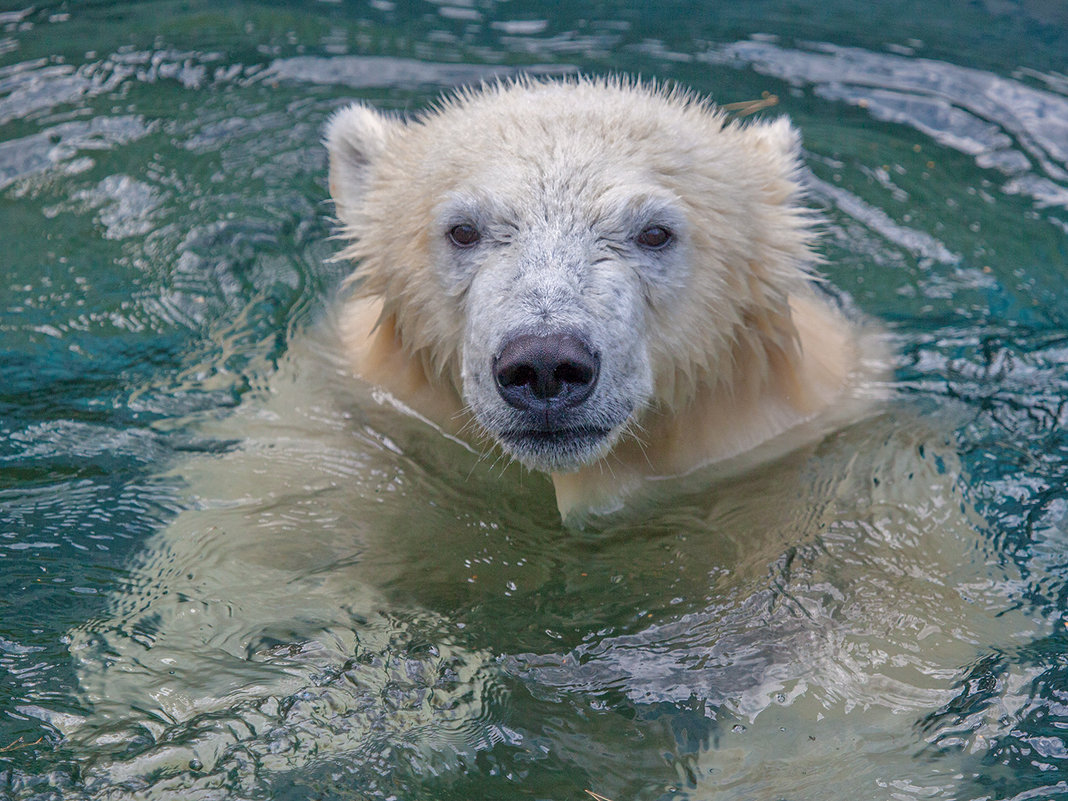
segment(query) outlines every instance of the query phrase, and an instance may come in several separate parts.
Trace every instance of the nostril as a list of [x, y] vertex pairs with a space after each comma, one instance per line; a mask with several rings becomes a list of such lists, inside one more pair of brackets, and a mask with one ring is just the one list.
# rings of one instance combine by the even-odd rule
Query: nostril
[[591, 364], [582, 364], [568, 361], [561, 364], [554, 370], [554, 377], [558, 382], [574, 384], [587, 384], [593, 381], [594, 371]]
[[519, 364], [510, 364], [504, 369], [498, 371], [497, 378], [499, 386], [512, 387], [516, 387], [535, 384], [537, 380], [537, 374], [535, 369], [530, 365], [521, 363]]
[[514, 407], [522, 409], [543, 408], [551, 403], [556, 406], [576, 406], [588, 398], [595, 385], [599, 368], [599, 359], [578, 336], [568, 333], [541, 335], [520, 335], [508, 341], [494, 362], [494, 374], [499, 392], [504, 400]]

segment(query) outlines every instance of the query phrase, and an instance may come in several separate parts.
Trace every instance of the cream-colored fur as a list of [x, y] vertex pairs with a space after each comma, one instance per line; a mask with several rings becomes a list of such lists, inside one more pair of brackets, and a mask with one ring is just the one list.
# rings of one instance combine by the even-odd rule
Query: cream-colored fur
[[[70, 633], [84, 717], [31, 708], [68, 737], [92, 797], [122, 797], [123, 788], [149, 786], [152, 799], [216, 797], [220, 787], [277, 788], [335, 763], [426, 776], [462, 777], [479, 758], [532, 760], [532, 771], [560, 772], [554, 763], [538, 768], [542, 747], [561, 731], [558, 713], [576, 733], [560, 747], [569, 770], [589, 770], [592, 787], [621, 799], [627, 788], [661, 786], [676, 775], [656, 743], [690, 766], [693, 798], [820, 799], [955, 797], [968, 757], [951, 749], [934, 763], [917, 759], [916, 751], [942, 734], [962, 737], [955, 715], [929, 730], [917, 725], [958, 696], [961, 676], [985, 652], [1007, 653], [1043, 634], [1020, 598], [1027, 589], [1009, 565], [991, 565], [955, 479], [961, 469], [939, 435], [905, 413], [878, 414], [786, 456], [721, 481], [711, 494], [696, 474], [670, 507], [594, 522], [595, 537], [560, 530], [540, 482], [500, 481], [497, 470], [478, 470], [475, 455], [442, 437], [428, 441], [420, 423], [353, 393], [333, 336], [312, 332], [295, 338], [277, 369], [226, 418], [203, 420], [197, 435], [235, 445], [188, 456], [174, 470], [183, 488], [176, 517], [150, 539], [99, 617]], [[1023, 665], [1005, 679], [1005, 709], [1017, 704], [1042, 667]], [[963, 747], [979, 759], [1000, 728], [994, 716]], [[529, 696], [559, 699], [528, 714]], [[716, 732], [697, 746], [689, 726]], [[607, 697], [622, 710], [597, 711]]]
[[[1047, 623], [1028, 612], [1026, 581], [983, 549], [944, 436], [899, 413], [874, 415], [817, 442], [818, 434], [857, 413], [865, 340], [808, 288], [808, 220], [796, 205], [796, 140], [786, 124], [736, 126], [702, 105], [642, 88], [584, 83], [489, 88], [407, 127], [361, 108], [342, 113], [331, 127], [333, 189], [363, 284], [340, 312], [341, 342], [329, 331], [296, 336], [276, 369], [225, 418], [207, 414], [196, 433], [228, 446], [190, 455], [167, 481], [183, 486], [174, 518], [150, 539], [101, 614], [69, 635], [85, 716], [24, 705], [68, 737], [89, 797], [217, 798], [222, 788], [262, 796], [343, 776], [355, 792], [463, 785], [517, 763], [538, 788], [547, 776], [586, 775], [595, 790], [615, 798], [655, 795], [682, 774], [692, 798], [890, 799], [963, 796], [971, 779], [989, 773], [984, 751], [1018, 710], [1041, 667], [1013, 666], [981, 726], [962, 727], [953, 706], [972, 664], [1047, 635]], [[471, 296], [500, 289], [479, 268], [507, 275], [525, 258], [557, 254], [574, 276], [583, 272], [580, 221], [613, 220], [621, 231], [648, 212], [677, 225], [680, 238], [670, 259], [618, 248], [581, 287], [612, 276], [628, 291], [606, 303], [572, 295], [552, 262], [535, 263], [539, 283], [559, 291], [542, 313], [590, 329], [589, 340], [634, 354], [635, 366], [603, 356], [607, 379], [646, 393], [605, 453], [554, 478], [559, 506], [604, 508], [641, 483], [717, 461], [728, 468], [810, 440], [807, 446], [705, 489], [706, 471], [672, 482], [678, 504], [594, 522], [595, 537], [559, 531], [548, 487], [504, 470], [478, 470], [477, 455], [372, 401], [378, 393], [351, 381], [351, 367], [448, 433], [476, 438], [470, 352], [493, 353], [474, 337], [524, 313], [505, 295], [488, 311]], [[498, 243], [476, 266], [448, 251], [441, 226], [457, 199], [465, 214], [485, 207], [539, 229], [540, 239]], [[564, 194], [554, 212], [526, 182], [533, 172]], [[619, 311], [637, 296], [639, 314]], [[722, 192], [692, 194], [712, 181]]]
[[[810, 432], [854, 407], [850, 402], [863, 359], [855, 328], [811, 288], [811, 214], [800, 205], [797, 135], [785, 120], [741, 124], [688, 94], [622, 82], [582, 79], [566, 82], [521, 81], [461, 94], [407, 123], [356, 105], [337, 114], [328, 128], [331, 191], [348, 245], [341, 255], [356, 262], [355, 295], [342, 314], [343, 333], [355, 372], [452, 433], [468, 437], [481, 447], [502, 440], [493, 426], [508, 431], [514, 411], [493, 394], [489, 373], [510, 330], [538, 334], [577, 329], [603, 361], [596, 391], [586, 403], [597, 413], [603, 383], [605, 417], [621, 407], [603, 441], [576, 457], [503, 448], [529, 466], [551, 472], [561, 511], [609, 508], [648, 479], [684, 474], [702, 465], [732, 459], [806, 427]], [[633, 244], [643, 224], [668, 226], [676, 238], [660, 253]], [[447, 242], [450, 226], [464, 221], [479, 229], [481, 240], [467, 253]]]

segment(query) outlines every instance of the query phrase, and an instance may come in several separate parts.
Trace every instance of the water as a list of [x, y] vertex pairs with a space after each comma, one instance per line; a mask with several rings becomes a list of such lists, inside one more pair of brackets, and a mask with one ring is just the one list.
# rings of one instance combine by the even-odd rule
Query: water
[[[587, 789], [612, 799], [1053, 798], [1068, 795], [1068, 558], [1068, 305], [1064, 290], [1068, 249], [1068, 17], [1059, 3], [767, 3], [714, 4], [371, 3], [367, 4], [48, 3], [0, 10], [0, 746], [0, 798], [585, 798]], [[897, 354], [891, 402], [875, 416], [783, 461], [717, 486], [686, 485], [663, 504], [579, 532], [560, 527], [545, 480], [493, 464], [350, 391], [322, 328], [345, 265], [333, 263], [320, 126], [333, 109], [356, 97], [396, 110], [421, 108], [443, 88], [519, 68], [545, 73], [622, 71], [682, 82], [727, 103], [774, 93], [803, 131], [814, 203], [826, 209], [825, 270], [846, 305], [885, 321]]]

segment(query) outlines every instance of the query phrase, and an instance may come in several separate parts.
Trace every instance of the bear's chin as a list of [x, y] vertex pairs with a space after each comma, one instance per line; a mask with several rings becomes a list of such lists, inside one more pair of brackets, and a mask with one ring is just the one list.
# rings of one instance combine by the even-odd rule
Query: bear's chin
[[619, 428], [584, 427], [556, 428], [547, 430], [529, 429], [512, 429], [498, 433], [494, 437], [506, 453], [529, 469], [550, 473], [564, 473], [577, 471], [605, 456], [619, 436]]

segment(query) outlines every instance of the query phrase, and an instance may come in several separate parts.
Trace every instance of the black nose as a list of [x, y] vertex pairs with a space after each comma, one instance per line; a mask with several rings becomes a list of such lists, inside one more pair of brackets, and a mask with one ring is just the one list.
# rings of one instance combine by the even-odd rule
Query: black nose
[[569, 333], [558, 333], [542, 336], [531, 334], [520, 335], [508, 340], [492, 366], [499, 393], [506, 402], [517, 409], [532, 411], [546, 410], [551, 406], [556, 408], [577, 406], [587, 399], [594, 389], [599, 371], [600, 360], [579, 337]]

